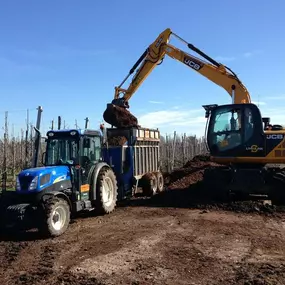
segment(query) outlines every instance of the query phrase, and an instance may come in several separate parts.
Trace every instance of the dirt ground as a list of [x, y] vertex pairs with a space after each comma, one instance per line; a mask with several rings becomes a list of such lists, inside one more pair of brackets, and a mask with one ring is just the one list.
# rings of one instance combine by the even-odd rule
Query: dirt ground
[[222, 203], [206, 202], [201, 198], [199, 182], [206, 164], [212, 165], [208, 162], [199, 160], [189, 164], [166, 177], [168, 190], [150, 199], [137, 198], [122, 204], [110, 215], [96, 216], [91, 213], [73, 220], [65, 234], [55, 239], [42, 239], [34, 232], [19, 235], [15, 238], [3, 237], [0, 242], [0, 285], [13, 284], [21, 285], [28, 284], [63, 285], [120, 284], [141, 285], [148, 284], [233, 285], [266, 285], [285, 284], [285, 210], [265, 203], [248, 201]]
[[227, 284], [259, 285], [264, 284], [285, 284], [285, 214], [257, 210], [244, 213], [216, 208], [212, 210], [178, 207], [163, 207], [156, 202], [138, 199], [127, 205], [122, 205], [112, 214], [105, 216], [94, 216], [80, 217], [73, 222], [66, 233], [58, 238], [52, 239], [40, 239], [35, 232], [27, 233], [17, 237], [18, 241], [8, 239], [0, 241], [0, 284], [83, 284]]

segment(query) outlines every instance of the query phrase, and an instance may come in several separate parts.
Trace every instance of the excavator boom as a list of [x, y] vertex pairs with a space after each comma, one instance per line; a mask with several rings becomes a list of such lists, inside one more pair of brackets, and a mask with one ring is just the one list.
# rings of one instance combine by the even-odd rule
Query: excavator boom
[[[103, 115], [105, 121], [116, 127], [122, 127], [137, 126], [137, 119], [127, 109], [129, 106], [129, 100], [151, 72], [157, 65], [161, 64], [165, 56], [166, 55], [184, 64], [205, 77], [214, 83], [224, 88], [231, 97], [233, 103], [250, 103], [251, 101], [250, 96], [246, 88], [239, 79], [236, 74], [227, 67], [219, 63], [191, 44], [187, 42], [167, 28], [155, 40], [145, 51], [131, 69], [126, 77], [119, 86], [115, 87], [115, 95], [113, 100], [107, 107]], [[206, 60], [200, 59], [181, 50], [169, 43], [171, 34], [187, 45], [187, 47], [198, 54]], [[123, 86], [127, 80], [135, 71], [135, 74], [126, 90]]]

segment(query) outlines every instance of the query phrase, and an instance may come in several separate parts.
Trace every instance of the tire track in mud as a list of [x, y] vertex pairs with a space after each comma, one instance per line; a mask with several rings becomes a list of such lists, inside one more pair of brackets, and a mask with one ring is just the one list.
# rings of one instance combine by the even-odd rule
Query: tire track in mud
[[[281, 253], [277, 254], [276, 251], [279, 251], [283, 244], [283, 242], [280, 246], [276, 240], [274, 244], [274, 240], [273, 237], [271, 242], [269, 238], [264, 243], [254, 236], [251, 241], [251, 245], [250, 250], [246, 256], [238, 263], [233, 266], [235, 273], [233, 278], [229, 280], [229, 284], [243, 285], [246, 284], [250, 285], [261, 284], [275, 285], [284, 284], [285, 278], [285, 259]], [[266, 256], [266, 251], [270, 248], [272, 253]], [[256, 253], [261, 250], [260, 254]], [[264, 258], [264, 254], [266, 257]]]
[[47, 244], [43, 245], [37, 256], [35, 256], [33, 261], [28, 270], [21, 271], [13, 278], [14, 284], [20, 285], [28, 283], [29, 284], [42, 284], [43, 281], [48, 282], [54, 275], [54, 263], [57, 255], [60, 255], [60, 251], [55, 244]]
[[275, 285], [284, 284], [285, 276], [285, 263], [279, 264], [273, 264], [265, 262], [266, 263], [247, 263], [239, 264], [238, 270], [236, 270], [235, 275], [233, 279], [229, 280], [227, 284], [244, 285], [244, 284], [253, 285], [257, 284], [258, 285]]
[[31, 284], [36, 285], [46, 283], [46, 284], [63, 285], [61, 284], [70, 285], [105, 285], [99, 282], [96, 278], [90, 277], [86, 274], [74, 274], [68, 271], [67, 268], [63, 268], [63, 266], [57, 266], [57, 262], [60, 257], [65, 250], [67, 250], [66, 246], [64, 246], [62, 242], [55, 241], [42, 244], [40, 243], [36, 245], [40, 248], [38, 255], [34, 257], [33, 264], [30, 264], [29, 269], [25, 271], [21, 271], [10, 280], [14, 283], [8, 283], [11, 284], [20, 285]]
[[4, 259], [7, 266], [9, 266], [14, 262], [18, 259], [17, 258], [24, 249], [28, 246], [28, 242], [9, 242], [8, 246], [5, 246]]
[[1, 255], [0, 261], [1, 265], [0, 270], [0, 281], [3, 285], [2, 281], [6, 280], [7, 276], [12, 269], [13, 272], [13, 265], [18, 259], [22, 257], [21, 254], [24, 250], [24, 249], [28, 247], [29, 242], [8, 241], [4, 241], [0, 242], [0, 257]]

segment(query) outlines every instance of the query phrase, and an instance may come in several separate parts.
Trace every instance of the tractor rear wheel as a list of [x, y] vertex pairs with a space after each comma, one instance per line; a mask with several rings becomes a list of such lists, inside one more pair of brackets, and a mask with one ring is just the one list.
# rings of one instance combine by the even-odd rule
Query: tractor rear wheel
[[158, 187], [158, 183], [157, 176], [153, 173], [146, 173], [142, 178], [142, 183], [143, 195], [149, 197], [154, 196], [157, 192]]
[[157, 192], [159, 193], [163, 191], [164, 189], [164, 179], [163, 174], [159, 171], [157, 172], [155, 172], [156, 177], [157, 181]]
[[106, 214], [111, 213], [115, 209], [117, 201], [118, 190], [117, 181], [116, 177], [113, 171], [109, 168], [103, 167], [100, 171], [98, 176], [96, 188], [96, 208], [98, 212], [102, 214]]
[[48, 200], [45, 204], [45, 209], [43, 214], [43, 218], [39, 227], [39, 231], [45, 235], [53, 237], [59, 236], [64, 233], [67, 229], [69, 225], [70, 221], [70, 208], [66, 200], [57, 197], [53, 197], [53, 198]]

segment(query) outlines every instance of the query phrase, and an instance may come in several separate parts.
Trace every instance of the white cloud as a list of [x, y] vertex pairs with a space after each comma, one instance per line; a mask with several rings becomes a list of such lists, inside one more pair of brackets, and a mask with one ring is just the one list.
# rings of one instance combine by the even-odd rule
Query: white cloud
[[233, 61], [237, 58], [233, 57], [228, 57], [222, 56], [218, 56], [214, 59], [217, 61], [218, 61], [222, 62], [220, 63], [225, 62]]
[[[222, 63], [225, 62], [230, 62], [235, 60], [239, 57], [241, 57], [239, 56], [218, 56], [214, 59], [217, 61]], [[250, 51], [244, 52], [241, 56], [242, 57], [249, 58], [255, 55], [260, 54], [263, 52], [260, 50], [252, 50], [254, 51]]]
[[251, 52], [247, 52], [242, 55], [245, 57], [250, 57], [254, 54]]
[[148, 101], [149, 103], [154, 104], [164, 104], [164, 102], [160, 101], [154, 101], [150, 100], [152, 101]]
[[159, 128], [162, 133], [170, 133], [174, 131], [186, 133], [191, 134], [195, 134], [199, 136], [205, 135], [204, 134], [206, 119], [204, 116], [204, 110], [202, 109], [183, 110], [179, 111], [171, 109], [172, 110], [167, 110], [150, 112], [138, 117], [139, 124], [143, 127], [152, 128]]
[[205, 123], [206, 122], [206, 118], [204, 116], [200, 116], [195, 118], [195, 117], [190, 119], [190, 120], [187, 119], [182, 121], [170, 123], [170, 125], [175, 126], [190, 126], [202, 123]]
[[183, 120], [183, 115], [181, 112], [177, 111], [172, 111], [167, 110], [163, 111], [158, 111], [147, 113], [139, 117], [139, 123], [143, 126], [151, 128], [156, 127], [178, 121]]
[[278, 96], [269, 96], [265, 98], [268, 100], [284, 100], [285, 99], [285, 95], [280, 95]]
[[243, 52], [243, 57], [244, 57], [248, 58], [258, 54], [260, 54], [263, 52], [260, 50], [255, 50], [253, 51], [248, 51], [244, 53]]
[[263, 104], [263, 106], [267, 104], [266, 102], [258, 101], [252, 101], [252, 103], [258, 106], [262, 106]]
[[262, 117], [269, 117], [272, 124], [278, 124], [285, 125], [285, 116], [284, 109], [282, 106], [274, 107], [268, 107], [268, 105], [265, 107], [260, 107]]

